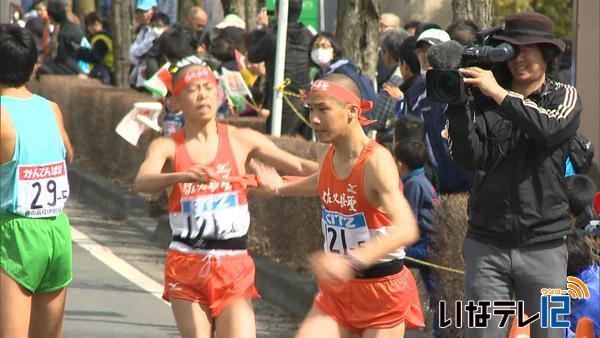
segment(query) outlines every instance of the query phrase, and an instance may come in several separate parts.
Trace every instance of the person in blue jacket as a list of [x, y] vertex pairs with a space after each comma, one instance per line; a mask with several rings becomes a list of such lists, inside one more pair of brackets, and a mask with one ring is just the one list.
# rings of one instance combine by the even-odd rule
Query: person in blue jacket
[[584, 317], [588, 317], [592, 320], [594, 329], [594, 338], [600, 337], [600, 266], [592, 263], [590, 247], [586, 241], [586, 232], [580, 229], [575, 229], [574, 233], [567, 238], [568, 260], [567, 272], [569, 276], [574, 276], [581, 280], [587, 287], [589, 291], [590, 298], [572, 299], [571, 308], [571, 312], [567, 317], [570, 323], [570, 327], [566, 329], [566, 337], [571, 338], [575, 337], [576, 328], [579, 320]]
[[[410, 247], [405, 249], [407, 256], [421, 260], [428, 260], [430, 251], [435, 249], [430, 247], [435, 245], [432, 238], [436, 228], [434, 220], [434, 208], [439, 202], [436, 190], [425, 175], [426, 148], [422, 140], [415, 138], [410, 138], [398, 141], [394, 148], [394, 153], [398, 166], [403, 185], [403, 192], [413, 212], [418, 224], [420, 233], [420, 238], [415, 244]], [[432, 277], [432, 272], [430, 268], [419, 264], [415, 264], [407, 262], [408, 266], [412, 265], [419, 269], [430, 296], [435, 289], [435, 284]]]

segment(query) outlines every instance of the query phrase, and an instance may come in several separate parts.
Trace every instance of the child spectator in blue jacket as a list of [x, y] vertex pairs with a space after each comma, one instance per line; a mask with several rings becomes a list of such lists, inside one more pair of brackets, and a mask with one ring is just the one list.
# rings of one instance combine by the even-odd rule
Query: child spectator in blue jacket
[[[416, 138], [410, 138], [399, 141], [395, 146], [394, 151], [403, 185], [403, 191], [412, 209], [418, 224], [420, 232], [420, 239], [412, 246], [406, 249], [406, 255], [410, 257], [422, 260], [428, 260], [429, 247], [433, 245], [432, 233], [436, 231], [433, 216], [434, 207], [438, 202], [437, 194], [434, 188], [425, 175], [424, 165], [426, 160], [426, 150], [424, 142]], [[416, 263], [414, 266], [420, 270], [422, 276], [428, 291], [431, 295], [435, 287], [431, 274], [431, 269]], [[406, 266], [411, 266], [410, 262], [407, 262]]]

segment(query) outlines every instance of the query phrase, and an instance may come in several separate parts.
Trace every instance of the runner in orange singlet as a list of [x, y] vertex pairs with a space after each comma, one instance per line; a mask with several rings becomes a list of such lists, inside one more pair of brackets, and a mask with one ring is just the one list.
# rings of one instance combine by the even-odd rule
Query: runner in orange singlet
[[387, 149], [368, 138], [360, 126], [368, 121], [361, 114], [363, 110], [370, 108], [371, 102], [360, 101], [360, 92], [356, 84], [344, 74], [332, 74], [313, 84], [309, 95], [310, 121], [320, 141], [331, 145], [322, 162], [320, 172], [300, 181], [284, 184], [272, 170], [265, 168], [259, 169], [260, 184], [277, 195], [320, 196], [322, 210], [322, 225], [325, 252], [315, 253], [310, 258], [310, 266], [318, 281], [319, 291], [314, 300], [313, 306], [298, 331], [296, 338], [330, 337], [403, 337], [405, 329], [424, 326], [416, 284], [409, 269], [403, 266], [404, 252], [402, 248], [418, 240], [418, 229], [411, 210], [401, 191], [401, 186], [395, 162]]
[[[174, 101], [177, 110], [182, 109], [186, 122], [184, 127], [169, 137], [160, 137], [152, 142], [135, 181], [135, 190], [154, 194], [172, 186], [168, 208], [173, 237], [166, 260], [164, 298], [171, 302], [174, 315], [183, 338], [211, 337], [214, 328], [220, 338], [256, 337], [251, 299], [259, 297], [254, 285], [255, 268], [253, 260], [246, 251], [247, 233], [250, 221], [247, 200], [247, 187], [234, 178], [242, 177], [249, 162], [254, 158], [278, 168], [292, 175], [309, 175], [317, 171], [318, 164], [292, 155], [279, 149], [264, 135], [253, 130], [225, 125], [215, 121], [221, 94], [215, 76], [209, 68], [199, 65], [190, 65], [180, 69], [173, 77]], [[170, 168], [171, 173], [160, 173], [166, 162]]]

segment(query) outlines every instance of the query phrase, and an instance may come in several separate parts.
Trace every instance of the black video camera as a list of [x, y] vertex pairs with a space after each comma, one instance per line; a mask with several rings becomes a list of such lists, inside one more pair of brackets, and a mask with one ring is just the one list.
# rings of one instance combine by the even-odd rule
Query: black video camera
[[434, 68], [426, 72], [427, 97], [432, 101], [450, 104], [455, 103], [462, 103], [466, 101], [467, 95], [467, 89], [464, 83], [463, 76], [457, 69], [460, 68], [477, 66], [485, 69], [489, 69], [491, 64], [495, 63], [504, 62], [513, 58], [516, 54], [515, 50], [511, 44], [507, 43], [501, 43], [494, 46], [489, 43], [489, 37], [501, 30], [500, 27], [476, 33], [476, 42], [474, 45], [465, 47], [454, 41], [450, 41], [432, 46], [427, 55], [429, 63]]

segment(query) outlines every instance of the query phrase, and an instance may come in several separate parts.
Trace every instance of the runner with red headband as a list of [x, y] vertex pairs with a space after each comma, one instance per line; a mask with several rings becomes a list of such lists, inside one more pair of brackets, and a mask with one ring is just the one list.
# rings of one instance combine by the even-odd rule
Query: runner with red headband
[[[292, 175], [310, 175], [318, 170], [317, 163], [294, 156], [278, 148], [265, 135], [249, 129], [230, 126], [216, 122], [217, 110], [222, 98], [215, 75], [208, 67], [196, 65], [182, 67], [173, 77], [174, 105], [183, 111], [186, 123], [183, 128], [168, 137], [160, 137], [151, 143], [135, 181], [135, 189], [140, 192], [155, 193], [171, 187], [168, 203], [169, 217], [173, 237], [166, 260], [163, 298], [171, 302], [174, 315], [182, 337], [211, 337], [214, 328], [219, 337], [256, 337], [255, 323], [251, 299], [259, 297], [254, 285], [255, 268], [253, 260], [246, 251], [247, 233], [250, 220], [247, 201], [247, 185], [253, 182], [245, 178], [246, 167], [254, 158]], [[170, 172], [162, 173], [166, 163]]]
[[368, 138], [360, 126], [369, 122], [361, 113], [372, 106], [369, 102], [361, 101], [359, 88], [353, 80], [342, 74], [331, 74], [313, 84], [309, 96], [310, 122], [320, 142], [332, 144], [322, 161], [320, 172], [299, 181], [284, 184], [274, 171], [264, 167], [258, 171], [259, 181], [264, 188], [277, 195], [319, 196], [322, 208], [321, 221], [325, 251], [310, 255], [310, 266], [317, 279], [319, 290], [312, 307], [297, 333], [296, 338], [331, 337], [403, 337], [406, 328], [425, 327], [416, 284], [409, 269], [403, 266], [404, 248], [418, 240], [418, 229], [412, 212], [402, 193], [397, 168], [389, 151]]

